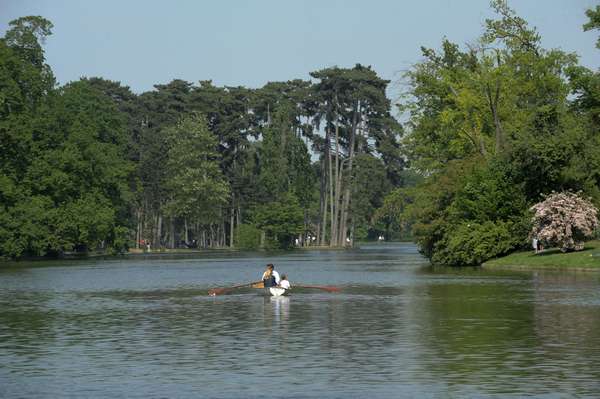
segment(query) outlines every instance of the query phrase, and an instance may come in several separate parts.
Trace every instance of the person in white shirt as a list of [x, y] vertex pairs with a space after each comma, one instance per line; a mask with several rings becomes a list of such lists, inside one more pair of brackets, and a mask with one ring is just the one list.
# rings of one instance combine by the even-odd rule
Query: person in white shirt
[[278, 286], [287, 290], [288, 289], [292, 288], [291, 287], [286, 275], [282, 275], [282, 276]]

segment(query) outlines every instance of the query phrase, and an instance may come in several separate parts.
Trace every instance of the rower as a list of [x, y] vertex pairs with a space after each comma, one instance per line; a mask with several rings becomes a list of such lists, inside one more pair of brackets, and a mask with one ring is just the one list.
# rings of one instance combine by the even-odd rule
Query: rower
[[264, 273], [263, 274], [262, 278], [264, 285], [265, 288], [273, 287], [279, 285], [280, 279], [279, 273], [278, 272], [274, 270], [274, 265], [272, 264], [268, 264]]

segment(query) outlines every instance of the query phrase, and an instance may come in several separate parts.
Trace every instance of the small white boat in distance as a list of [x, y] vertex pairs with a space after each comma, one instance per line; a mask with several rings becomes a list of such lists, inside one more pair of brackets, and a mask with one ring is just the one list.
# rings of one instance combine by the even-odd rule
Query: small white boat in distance
[[268, 289], [271, 295], [275, 297], [281, 296], [285, 294], [287, 290], [285, 288], [275, 287], [270, 287]]

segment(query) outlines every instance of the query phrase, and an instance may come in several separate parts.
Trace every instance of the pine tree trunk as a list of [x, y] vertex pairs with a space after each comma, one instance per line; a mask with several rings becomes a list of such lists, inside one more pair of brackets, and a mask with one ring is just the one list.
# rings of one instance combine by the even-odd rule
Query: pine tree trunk
[[336, 232], [334, 200], [335, 199], [333, 191], [333, 181], [332, 160], [330, 148], [330, 142], [329, 135], [327, 135], [328, 139], [326, 144], [328, 149], [328, 162], [329, 166], [328, 175], [329, 190], [330, 208], [330, 246], [335, 246], [336, 238], [335, 236]]
[[226, 236], [225, 221], [223, 217], [222, 219], [221, 228], [221, 232], [220, 247], [225, 247], [226, 245]]
[[141, 220], [142, 216], [142, 212], [141, 207], [138, 207], [136, 214], [137, 216], [136, 238], [135, 248], [138, 249], [140, 248], [140, 244], [142, 232], [141, 233], [142, 226], [142, 222]]
[[[326, 182], [325, 183], [326, 163], [324, 157], [321, 161], [321, 168], [320, 191], [320, 196], [319, 221], [317, 227], [317, 244], [322, 247], [325, 233], [324, 229], [326, 224], [326, 192], [325, 194]], [[324, 231], [321, 234], [321, 229]]]
[[231, 209], [230, 222], [230, 238], [229, 245], [232, 249], [234, 246], [234, 230], [235, 212], [235, 208], [233, 205]]
[[342, 231], [345, 227], [345, 222], [343, 219], [343, 195], [342, 191], [343, 175], [343, 169], [341, 169], [338, 176], [338, 180], [336, 182], [336, 199], [335, 197], [336, 205], [336, 214], [337, 226], [338, 230], [336, 235], [337, 241], [337, 246], [343, 246], [344, 244]]
[[310, 244], [308, 237], [309, 225], [308, 211], [306, 208], [304, 211], [304, 231], [302, 235], [303, 239], [302, 240], [302, 246], [308, 246], [308, 244]]
[[184, 218], [184, 230], [185, 228], [184, 234], [184, 238], [186, 246], [189, 245], [189, 238], [188, 227], [187, 218]]
[[174, 218], [172, 217], [170, 218], [169, 229], [169, 247], [172, 249], [176, 248], [175, 247], [175, 227]]
[[334, 181], [333, 200], [333, 218], [334, 222], [332, 228], [332, 246], [339, 246], [338, 238], [339, 240], [338, 229], [339, 219], [338, 215], [339, 209], [339, 146], [339, 128], [336, 119], [335, 124], [335, 158], [334, 173], [333, 177]]
[[343, 199], [340, 229], [342, 245], [346, 245], [347, 231], [347, 224], [350, 201], [351, 197], [352, 175], [354, 153], [354, 149], [356, 142], [356, 134], [358, 127], [359, 120], [358, 119], [358, 114], [360, 110], [360, 101], [357, 101], [357, 104], [354, 110], [349, 147], [348, 174], [348, 182], [347, 182]]
[[[323, 246], [327, 245], [327, 227], [329, 223], [328, 214], [329, 207], [329, 203], [331, 200], [330, 195], [329, 197], [329, 192], [326, 187], [324, 202], [324, 210], [322, 228], [322, 235], [321, 239], [322, 243]], [[328, 184], [327, 181], [326, 184]]]
[[155, 248], [159, 248], [161, 247], [162, 237], [162, 215], [159, 213], [157, 216], [156, 232], [156, 236], [154, 244]]

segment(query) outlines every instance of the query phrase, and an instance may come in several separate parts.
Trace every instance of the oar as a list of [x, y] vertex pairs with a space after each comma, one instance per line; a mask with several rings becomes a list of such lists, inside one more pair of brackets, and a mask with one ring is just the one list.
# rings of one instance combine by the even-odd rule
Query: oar
[[230, 287], [225, 287], [212, 289], [208, 291], [208, 294], [212, 296], [220, 295], [232, 290], [239, 288], [250, 287], [255, 284], [262, 283], [262, 279], [261, 281], [253, 282], [234, 286]]
[[303, 285], [293, 285], [293, 287], [303, 288], [316, 289], [324, 290], [328, 292], [339, 292], [342, 290], [338, 287], [332, 286], [323, 286]]

